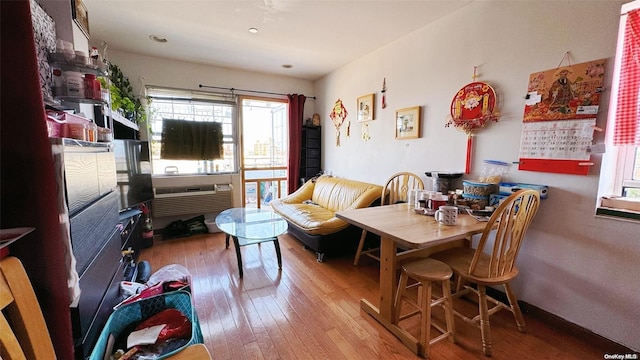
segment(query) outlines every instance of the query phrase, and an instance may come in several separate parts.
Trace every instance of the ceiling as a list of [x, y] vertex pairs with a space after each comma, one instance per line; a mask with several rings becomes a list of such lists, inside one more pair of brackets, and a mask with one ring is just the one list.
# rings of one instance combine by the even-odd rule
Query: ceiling
[[[115, 50], [237, 69], [315, 80], [346, 64], [465, 6], [475, 0], [219, 0], [84, 0], [89, 16], [91, 43], [99, 47], [105, 41], [107, 45], [107, 58], [109, 50]], [[166, 43], [151, 41], [150, 34], [166, 38]], [[259, 31], [253, 34], [248, 31], [252, 26]]]

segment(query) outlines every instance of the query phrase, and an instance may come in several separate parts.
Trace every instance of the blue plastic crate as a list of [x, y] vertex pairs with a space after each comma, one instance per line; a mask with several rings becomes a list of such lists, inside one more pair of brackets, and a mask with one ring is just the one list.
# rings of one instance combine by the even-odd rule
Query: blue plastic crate
[[180, 351], [186, 346], [203, 342], [203, 338], [196, 312], [193, 306], [192, 298], [190, 293], [185, 291], [175, 291], [162, 294], [128, 304], [119, 308], [112, 313], [106, 323], [88, 360], [103, 360], [110, 333], [117, 337], [125, 328], [134, 323], [138, 323], [166, 309], [174, 308], [178, 310], [188, 317], [191, 322], [192, 328], [192, 333], [190, 341], [182, 347], [158, 357], [157, 359], [163, 359], [172, 355]]

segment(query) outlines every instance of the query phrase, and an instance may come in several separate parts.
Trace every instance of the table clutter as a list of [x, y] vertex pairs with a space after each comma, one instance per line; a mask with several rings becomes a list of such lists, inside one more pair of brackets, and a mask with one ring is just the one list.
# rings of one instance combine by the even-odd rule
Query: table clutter
[[480, 221], [487, 221], [494, 209], [511, 194], [522, 189], [533, 189], [538, 191], [541, 199], [547, 199], [548, 187], [543, 185], [509, 182], [502, 182], [504, 174], [508, 172], [510, 164], [505, 162], [494, 160], [484, 160], [480, 174], [477, 179], [463, 179], [459, 187], [457, 180], [464, 173], [447, 171], [435, 171], [425, 172], [425, 176], [432, 179], [432, 190], [411, 190], [408, 194], [408, 202], [414, 212], [422, 215], [433, 216], [441, 206], [456, 206], [460, 212], [468, 214]]

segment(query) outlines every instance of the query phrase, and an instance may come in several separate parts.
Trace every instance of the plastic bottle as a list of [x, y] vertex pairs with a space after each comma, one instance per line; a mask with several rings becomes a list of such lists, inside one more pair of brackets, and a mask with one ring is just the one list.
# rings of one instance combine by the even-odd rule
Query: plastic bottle
[[76, 97], [81, 98], [85, 96], [84, 85], [84, 81], [80, 72], [70, 71], [64, 71], [63, 74], [65, 82], [66, 88], [66, 95], [72, 97]]
[[90, 56], [91, 60], [91, 64], [92, 66], [97, 68], [99, 64], [99, 53], [97, 47], [91, 47]]
[[66, 96], [66, 88], [63, 73], [61, 69], [59, 68], [53, 68], [52, 70], [53, 84], [54, 84], [53, 88], [53, 92], [54, 96]]
[[94, 87], [96, 76], [92, 74], [85, 74], [84, 77], [84, 89], [85, 89], [84, 93], [84, 97], [88, 99], [94, 99], [95, 97], [94, 91], [95, 93]]
[[93, 99], [97, 100], [101, 100], [102, 96], [101, 91], [101, 84], [98, 78], [96, 78], [93, 83]]
[[92, 142], [97, 142], [97, 134], [98, 128], [96, 124], [92, 122], [88, 124], [87, 125], [87, 139], [85, 140]]

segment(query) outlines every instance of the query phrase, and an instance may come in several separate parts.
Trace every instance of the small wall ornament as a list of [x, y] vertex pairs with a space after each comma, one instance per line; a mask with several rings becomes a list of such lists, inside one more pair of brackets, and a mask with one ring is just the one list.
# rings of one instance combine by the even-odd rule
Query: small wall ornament
[[338, 99], [335, 103], [333, 107], [332, 111], [329, 115], [333, 122], [336, 129], [336, 146], [340, 146], [340, 128], [346, 118], [348, 113], [341, 99]]
[[386, 78], [384, 78], [381, 92], [382, 96], [381, 97], [381, 108], [384, 109], [386, 108], [386, 89], [387, 91], [386, 84]]
[[371, 138], [369, 133], [369, 129], [368, 122], [364, 122], [362, 125], [362, 129], [361, 138], [364, 142], [369, 141]]

